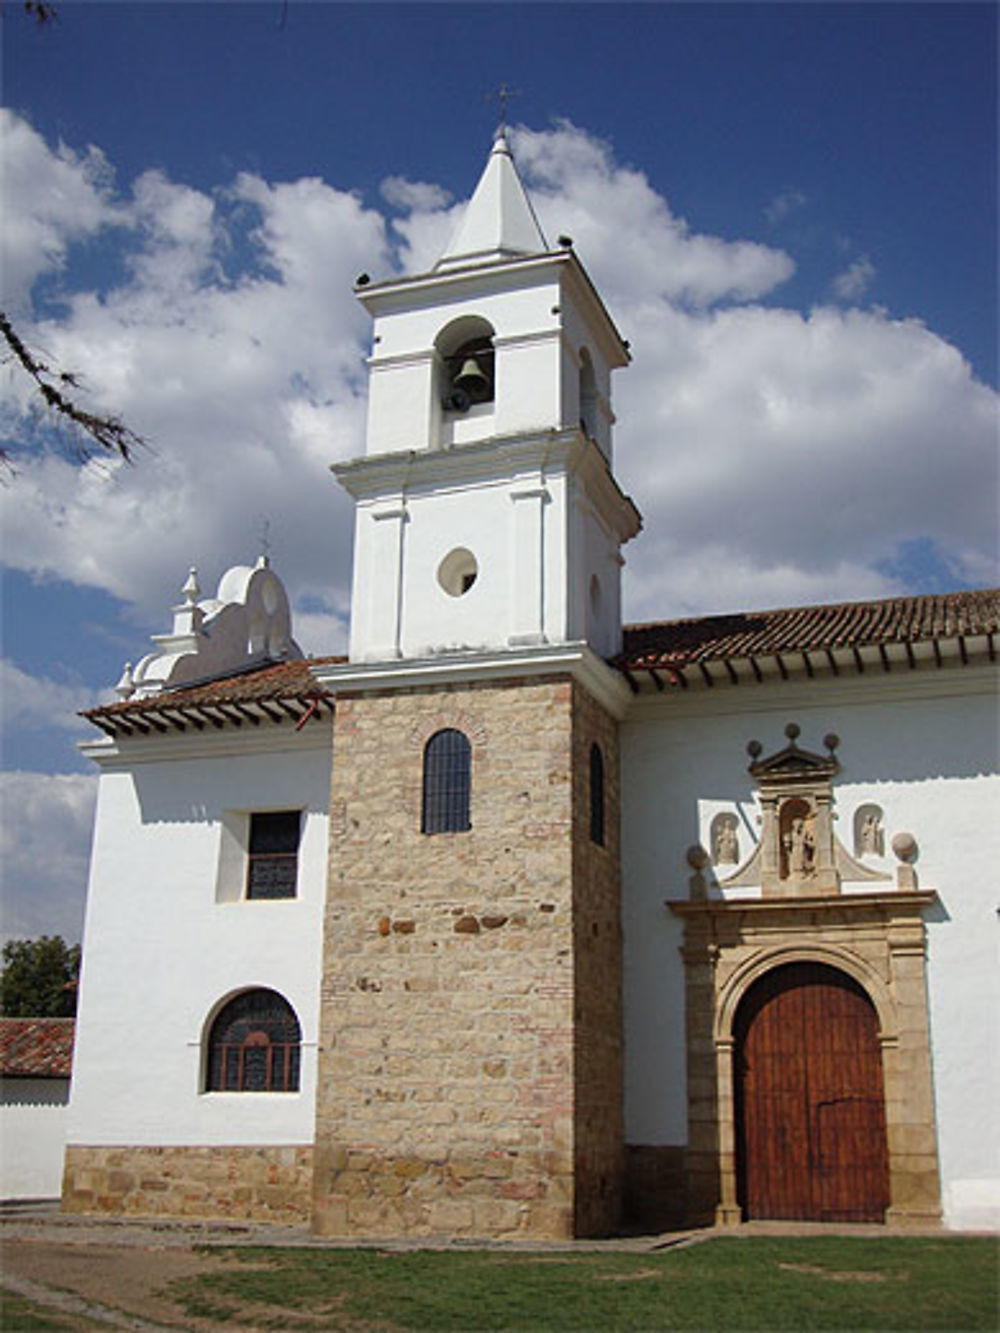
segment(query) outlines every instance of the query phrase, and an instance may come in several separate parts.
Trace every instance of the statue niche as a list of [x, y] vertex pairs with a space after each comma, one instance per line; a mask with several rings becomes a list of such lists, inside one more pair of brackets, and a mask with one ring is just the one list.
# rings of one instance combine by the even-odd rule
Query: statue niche
[[815, 815], [808, 800], [796, 797], [782, 803], [779, 816], [780, 842], [780, 879], [785, 880], [811, 878], [816, 869], [816, 856]]
[[763, 746], [755, 739], [746, 747], [751, 758], [749, 771], [756, 782], [760, 807], [761, 836], [751, 859], [719, 884], [720, 889], [759, 885], [763, 897], [804, 897], [839, 894], [842, 882], [886, 880], [887, 876], [863, 866], [838, 840], [834, 832], [833, 781], [841, 769], [834, 753], [840, 741], [831, 733], [824, 738], [825, 755], [804, 750], [796, 744], [801, 728], [791, 722], [784, 728], [788, 744], [773, 755], [762, 757]]

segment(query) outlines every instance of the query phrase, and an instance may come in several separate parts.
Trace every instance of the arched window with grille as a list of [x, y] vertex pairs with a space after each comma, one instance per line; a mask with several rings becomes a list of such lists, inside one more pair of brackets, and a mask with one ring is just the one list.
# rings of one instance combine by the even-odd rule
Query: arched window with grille
[[603, 756], [599, 746], [595, 741], [590, 748], [590, 840], [601, 847], [605, 844], [605, 785]]
[[449, 728], [438, 731], [429, 738], [424, 749], [422, 811], [421, 831], [425, 834], [467, 831], [470, 826], [471, 747], [468, 739], [460, 730]]
[[242, 992], [226, 1003], [211, 1024], [207, 1042], [206, 1091], [257, 1092], [291, 1092], [299, 1089], [301, 1038], [301, 1029], [294, 1010], [280, 994], [270, 989], [255, 989]]

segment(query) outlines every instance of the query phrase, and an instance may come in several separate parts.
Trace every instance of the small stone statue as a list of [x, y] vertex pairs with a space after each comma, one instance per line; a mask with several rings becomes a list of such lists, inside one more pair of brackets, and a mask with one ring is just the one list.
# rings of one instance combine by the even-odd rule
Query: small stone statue
[[880, 814], [876, 811], [870, 811], [865, 817], [861, 826], [859, 842], [860, 851], [862, 855], [884, 855], [884, 832], [882, 827]]
[[715, 850], [714, 860], [716, 865], [729, 864], [736, 864], [739, 859], [739, 848], [735, 822], [732, 817], [725, 817], [719, 820], [715, 832]]
[[789, 876], [807, 876], [813, 873], [815, 866], [815, 839], [804, 818], [800, 816], [793, 819], [789, 832], [784, 835], [783, 841], [786, 854]]

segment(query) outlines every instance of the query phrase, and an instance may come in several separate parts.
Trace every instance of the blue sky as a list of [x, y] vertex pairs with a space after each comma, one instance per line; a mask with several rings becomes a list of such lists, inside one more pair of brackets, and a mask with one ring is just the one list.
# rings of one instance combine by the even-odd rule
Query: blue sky
[[521, 91], [508, 107], [517, 159], [549, 236], [569, 231], [636, 356], [616, 381], [617, 471], [647, 519], [626, 569], [627, 615], [641, 618], [978, 585], [996, 580], [996, 7], [986, 4], [596, 4], [61, 3], [57, 23], [39, 29], [14, 4], [3, 7], [5, 134], [3, 300], [36, 350], [83, 374], [95, 406], [120, 413], [153, 444], [132, 469], [80, 467], [29, 426], [27, 396], [10, 369], [2, 377], [2, 429], [19, 471], [4, 489], [5, 931], [78, 933], [93, 780], [74, 748], [75, 709], [96, 701], [159, 630], [192, 562], [208, 592], [227, 566], [255, 558], [264, 521], [308, 651], [339, 651], [346, 628], [351, 514], [325, 466], [362, 450], [367, 325], [350, 292], [353, 277], [433, 264], [486, 159], [502, 82]]

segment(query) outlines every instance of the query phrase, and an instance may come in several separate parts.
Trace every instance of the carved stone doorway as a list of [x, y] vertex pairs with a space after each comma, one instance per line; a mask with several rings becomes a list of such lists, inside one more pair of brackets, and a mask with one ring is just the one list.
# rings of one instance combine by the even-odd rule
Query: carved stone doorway
[[851, 977], [825, 964], [800, 962], [776, 967], [755, 982], [741, 1001], [734, 1026], [735, 1088], [738, 1196], [744, 1217], [839, 1222], [882, 1222], [890, 1202], [882, 1067], [877, 1014], [868, 996]]

